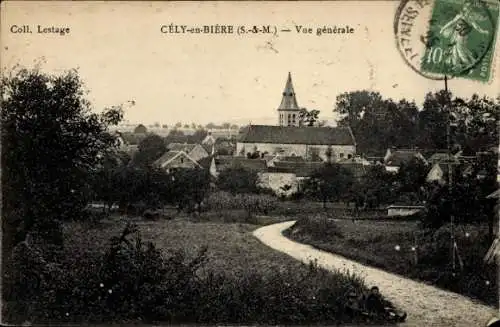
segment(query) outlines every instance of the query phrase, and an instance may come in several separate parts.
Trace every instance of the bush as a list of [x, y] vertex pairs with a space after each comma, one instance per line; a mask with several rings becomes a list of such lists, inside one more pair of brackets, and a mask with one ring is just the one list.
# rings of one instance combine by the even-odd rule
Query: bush
[[299, 233], [305, 235], [309, 235], [315, 238], [320, 239], [329, 239], [332, 237], [336, 237], [343, 238], [344, 236], [339, 228], [335, 222], [331, 219], [322, 215], [317, 214], [313, 216], [306, 216], [301, 218], [294, 224], [293, 229], [294, 233]]
[[105, 253], [86, 253], [68, 256], [59, 264], [48, 263], [35, 245], [25, 241], [17, 247], [13, 257], [16, 267], [6, 280], [4, 298], [8, 315], [6, 321], [20, 323], [26, 320], [35, 323], [88, 322], [112, 322], [125, 323], [135, 321], [152, 323], [160, 321], [170, 323], [251, 323], [274, 324], [323, 323], [350, 321], [343, 313], [347, 293], [354, 288], [361, 291], [367, 291], [363, 280], [353, 274], [338, 271], [331, 273], [321, 269], [312, 262], [307, 269], [297, 271], [290, 269], [277, 270], [270, 273], [247, 272], [238, 277], [227, 272], [216, 273], [210, 272], [202, 276], [196, 272], [206, 263], [206, 247], [193, 259], [187, 260], [182, 252], [175, 252], [167, 258], [152, 243], [144, 244], [135, 226], [129, 224], [119, 237], [114, 237]]

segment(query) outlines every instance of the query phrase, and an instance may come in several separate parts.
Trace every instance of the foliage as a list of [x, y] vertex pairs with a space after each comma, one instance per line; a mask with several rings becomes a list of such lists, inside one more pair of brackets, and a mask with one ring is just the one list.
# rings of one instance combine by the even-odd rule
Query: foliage
[[[482, 221], [487, 221], [489, 225], [489, 237], [493, 238], [493, 227], [495, 216], [494, 203], [485, 198], [491, 193], [497, 189], [496, 177], [496, 157], [493, 153], [480, 158], [472, 168], [472, 173], [468, 174], [464, 173], [467, 166], [455, 166], [453, 170], [453, 183], [450, 191], [449, 184], [432, 184], [427, 187], [427, 199], [426, 204], [427, 214], [422, 224], [427, 227], [438, 228], [450, 221], [451, 214], [453, 215], [456, 223], [461, 224]], [[483, 174], [483, 178], [477, 178]]]
[[319, 115], [320, 111], [318, 110], [310, 110], [310, 111], [305, 108], [302, 108], [299, 113], [299, 121], [306, 126], [314, 126], [318, 124], [319, 120]]
[[13, 323], [28, 321], [34, 323], [104, 323], [108, 322], [123, 323], [140, 321], [144, 323], [165, 322], [173, 324], [180, 323], [248, 323], [271, 324], [327, 323], [347, 322], [351, 319], [343, 314], [348, 292], [353, 289], [366, 292], [364, 281], [354, 274], [342, 271], [326, 272], [313, 263], [298, 272], [292, 269], [274, 270], [264, 273], [247, 271], [238, 277], [225, 271], [217, 272], [198, 273], [207, 263], [207, 247], [202, 248], [193, 259], [187, 259], [182, 252], [174, 252], [167, 257], [152, 243], [144, 243], [135, 225], [127, 225], [119, 237], [113, 237], [104, 254], [97, 251], [84, 253], [76, 258], [72, 256], [61, 257], [61, 261], [55, 264], [47, 262], [34, 244], [22, 244], [14, 251], [17, 268], [5, 284], [9, 297], [5, 304], [6, 320]]
[[339, 125], [351, 127], [356, 138], [359, 153], [377, 155], [392, 146], [410, 148], [417, 146], [423, 149], [443, 149], [447, 147], [446, 135], [449, 104], [452, 103], [450, 114], [452, 144], [469, 151], [481, 151], [498, 144], [498, 131], [496, 127], [500, 117], [500, 98], [494, 99], [474, 95], [469, 99], [453, 98], [452, 94], [443, 90], [435, 93], [427, 93], [420, 111], [414, 101], [410, 102], [405, 99], [396, 102], [390, 99], [384, 99], [380, 93], [365, 91], [346, 92], [337, 97], [334, 111], [341, 116]]
[[384, 166], [380, 165], [376, 165], [367, 168], [367, 172], [362, 179], [355, 182], [350, 190], [349, 195], [350, 200], [354, 202], [357, 208], [376, 208], [382, 205], [393, 202], [395, 193], [394, 191], [395, 178], [394, 174], [386, 171]]
[[221, 190], [230, 192], [231, 194], [244, 193], [257, 193], [259, 189], [258, 188], [258, 174], [254, 171], [247, 170], [243, 167], [236, 167], [230, 167], [221, 171], [217, 179], [216, 186]]
[[[458, 253], [464, 265], [462, 270], [456, 269], [456, 279], [452, 275], [450, 255], [450, 228], [448, 224], [436, 230], [422, 230], [413, 222], [396, 221], [392, 222], [374, 221], [359, 221], [355, 223], [349, 220], [341, 220], [336, 222], [326, 223], [323, 217], [299, 219], [292, 228], [286, 231], [285, 235], [298, 242], [309, 244], [317, 248], [347, 257], [358, 262], [381, 268], [388, 271], [410, 278], [427, 282], [437, 286], [482, 300], [491, 305], [497, 305], [497, 281], [495, 264], [486, 265], [481, 261], [492, 243], [488, 239], [483, 226], [471, 225], [462, 225], [455, 229], [456, 241], [458, 245]], [[395, 245], [399, 245], [399, 251], [395, 250]], [[457, 268], [461, 267], [457, 259]]]
[[174, 172], [172, 176], [173, 184], [172, 193], [173, 199], [178, 206], [180, 210], [185, 209], [191, 212], [196, 209], [200, 214], [202, 209], [202, 203], [208, 195], [210, 190], [210, 175], [208, 171], [204, 169], [197, 169], [181, 169]]
[[238, 194], [234, 195], [228, 192], [213, 192], [206, 200], [205, 205], [208, 210], [213, 210], [222, 215], [224, 211], [243, 209], [246, 213], [246, 222], [252, 222], [251, 219], [253, 219], [255, 214], [267, 215], [277, 204], [277, 200], [274, 196], [262, 194]]
[[165, 142], [163, 138], [155, 134], [150, 134], [140, 141], [138, 146], [138, 150], [135, 154], [132, 160], [132, 164], [136, 166], [143, 167], [148, 167], [152, 165], [154, 161], [161, 157], [167, 150]]
[[122, 119], [122, 111], [120, 107], [115, 107], [104, 110], [101, 114], [92, 113], [90, 103], [85, 99], [83, 85], [76, 71], [70, 71], [60, 75], [47, 75], [36, 69], [13, 69], [2, 77], [1, 85], [2, 147], [3, 227], [4, 235], [10, 236], [4, 238], [4, 250], [9, 249], [16, 243], [23, 240], [28, 231], [38, 231], [47, 236], [49, 242], [54, 242], [61, 237], [57, 227], [58, 221], [71, 218], [80, 213], [86, 205], [90, 180], [90, 173], [101, 161], [103, 155], [116, 144], [115, 137], [107, 132], [108, 126], [116, 124]]
[[334, 163], [327, 163], [322, 167], [311, 175], [310, 179], [308, 179], [304, 186], [305, 192], [314, 198], [321, 200], [326, 208], [326, 202], [331, 201], [338, 201], [350, 187], [352, 184], [354, 179], [350, 171]]

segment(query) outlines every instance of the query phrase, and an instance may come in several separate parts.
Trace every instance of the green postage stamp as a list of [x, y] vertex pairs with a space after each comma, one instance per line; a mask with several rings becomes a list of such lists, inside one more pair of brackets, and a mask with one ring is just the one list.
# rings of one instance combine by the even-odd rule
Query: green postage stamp
[[441, 79], [445, 77], [457, 77], [484, 82], [488, 82], [492, 76], [492, 72], [495, 62], [495, 53], [499, 12], [499, 2], [490, 0], [408, 0], [402, 2], [397, 12], [394, 26], [397, 45], [403, 57], [413, 70], [428, 78], [435, 79]]

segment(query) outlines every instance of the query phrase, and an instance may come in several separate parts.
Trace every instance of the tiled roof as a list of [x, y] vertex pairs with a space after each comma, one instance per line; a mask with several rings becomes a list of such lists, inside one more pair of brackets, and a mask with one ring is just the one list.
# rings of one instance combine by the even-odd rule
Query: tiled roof
[[280, 161], [275, 163], [274, 167], [269, 167], [269, 172], [293, 173], [298, 177], [306, 177], [310, 176], [324, 165], [324, 163], [320, 161], [314, 162], [306, 162], [308, 161], [300, 162], [290, 162]]
[[172, 159], [179, 154], [179, 151], [167, 151], [167, 152], [163, 154], [160, 158], [156, 160], [153, 164], [157, 166], [160, 166]]
[[183, 151], [187, 153], [191, 152], [196, 146], [198, 144], [176, 143], [171, 143], [166, 147], [170, 150], [173, 151]]
[[[439, 153], [434, 153], [428, 160], [431, 164], [440, 163], [446, 163], [450, 160], [449, 159], [448, 153], [444, 152], [437, 152]], [[452, 156], [451, 159], [451, 163], [459, 163], [459, 161], [456, 157]]]
[[414, 150], [396, 150], [392, 152], [391, 153], [391, 154], [387, 160], [386, 161], [386, 165], [391, 166], [397, 166], [397, 167], [401, 166], [401, 164], [409, 162], [414, 158], [422, 157], [421, 156], [421, 155], [418, 151]]
[[354, 145], [355, 141], [350, 129], [345, 127], [290, 127], [259, 125], [251, 125], [247, 130], [246, 134], [241, 137], [240, 142], [247, 143], [262, 143], [285, 144], [297, 144], [320, 145]]
[[193, 162], [196, 165], [200, 166], [199, 163], [192, 159], [186, 152], [182, 151], [172, 151], [172, 150], [163, 154], [160, 158], [156, 160], [153, 164], [155, 166], [161, 167], [166, 164], [173, 159], [178, 156], [182, 156]]
[[263, 172], [267, 171], [267, 164], [266, 160], [258, 159], [249, 159], [245, 157], [221, 156], [215, 158], [216, 167], [218, 171], [228, 168], [233, 167], [242, 167], [246, 169], [258, 172]]

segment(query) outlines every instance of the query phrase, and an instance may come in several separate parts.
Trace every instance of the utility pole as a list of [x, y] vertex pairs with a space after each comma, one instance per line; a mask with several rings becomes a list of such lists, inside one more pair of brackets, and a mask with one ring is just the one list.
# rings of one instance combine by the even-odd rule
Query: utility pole
[[453, 198], [453, 173], [451, 143], [451, 123], [450, 119], [452, 106], [451, 99], [448, 90], [448, 79], [445, 74], [444, 78], [446, 98], [446, 135], [447, 143], [448, 161], [447, 165], [448, 171], [448, 189], [450, 205], [450, 240], [451, 246], [452, 268], [452, 275], [455, 276], [456, 270], [456, 253], [457, 247], [455, 238], [454, 223], [454, 215], [453, 211], [454, 207]]

